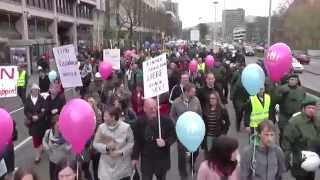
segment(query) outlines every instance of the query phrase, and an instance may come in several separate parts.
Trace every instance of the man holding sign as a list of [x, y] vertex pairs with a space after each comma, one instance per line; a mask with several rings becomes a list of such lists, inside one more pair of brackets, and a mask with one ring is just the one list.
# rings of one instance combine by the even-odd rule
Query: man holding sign
[[[176, 140], [176, 135], [174, 125], [172, 121], [168, 118], [160, 117], [160, 126], [158, 126], [157, 119], [158, 111], [157, 102], [153, 99], [146, 99], [144, 103], [144, 108], [145, 116], [138, 119], [133, 129], [134, 131], [135, 142], [132, 155], [133, 165], [137, 168], [139, 158], [141, 158], [141, 164], [142, 180], [152, 180], [154, 174], [157, 178], [157, 180], [165, 180], [166, 174], [170, 167], [170, 147]], [[161, 138], [159, 138], [159, 127], [161, 127]]]

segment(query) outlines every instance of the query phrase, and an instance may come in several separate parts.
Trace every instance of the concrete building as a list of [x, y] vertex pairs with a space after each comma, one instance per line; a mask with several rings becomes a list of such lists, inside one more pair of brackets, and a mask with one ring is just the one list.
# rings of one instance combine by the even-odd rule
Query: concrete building
[[239, 27], [235, 27], [233, 31], [233, 41], [236, 42], [244, 42], [246, 39], [246, 28], [243, 26], [237, 26]]
[[222, 16], [222, 22], [223, 40], [226, 42], [232, 42], [233, 38], [233, 30], [238, 26], [244, 26], [245, 22], [245, 13], [244, 9], [234, 9], [230, 10], [224, 10]]
[[74, 44], [76, 48], [80, 44], [88, 47], [97, 46], [102, 43], [103, 32], [104, 26], [105, 0], [0, 0], [0, 62], [3, 64], [11, 64], [10, 59], [6, 53], [11, 48], [26, 48], [25, 60], [28, 65], [28, 72], [31, 72], [32, 66], [39, 56], [45, 53], [51, 53], [52, 47], [68, 44]]

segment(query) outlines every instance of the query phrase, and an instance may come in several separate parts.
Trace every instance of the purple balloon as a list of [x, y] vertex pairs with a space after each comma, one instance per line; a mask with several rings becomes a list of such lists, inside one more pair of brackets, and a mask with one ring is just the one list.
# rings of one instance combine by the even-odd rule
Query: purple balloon
[[214, 67], [214, 63], [215, 61], [213, 56], [212, 55], [208, 55], [205, 59], [205, 63], [207, 67], [207, 68], [212, 69]]
[[59, 129], [65, 140], [71, 144], [73, 153], [77, 155], [81, 153], [84, 149], [86, 142], [91, 138], [95, 131], [96, 123], [96, 119], [94, 111], [90, 105], [90, 104], [85, 101], [81, 99], [73, 99], [67, 103], [63, 108], [60, 114], [58, 125], [59, 125]]
[[292, 66], [292, 53], [290, 47], [283, 43], [276, 43], [269, 48], [266, 55], [264, 62], [267, 72], [269, 76], [273, 82], [277, 82], [281, 80], [290, 70]]
[[105, 80], [107, 80], [112, 73], [112, 64], [106, 60], [104, 60], [104, 61], [100, 63], [99, 67], [99, 71], [101, 75], [101, 77]]
[[198, 66], [198, 62], [194, 59], [189, 63], [189, 68], [190, 72], [195, 73], [196, 72], [198, 67], [196, 66]]
[[2, 151], [9, 142], [11, 141], [13, 132], [13, 121], [11, 115], [4, 109], [0, 108], [0, 152], [2, 152]]

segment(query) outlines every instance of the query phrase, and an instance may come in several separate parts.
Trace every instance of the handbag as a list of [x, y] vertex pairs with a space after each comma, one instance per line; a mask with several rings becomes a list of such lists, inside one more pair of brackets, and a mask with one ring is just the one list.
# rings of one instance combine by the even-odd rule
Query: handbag
[[136, 167], [135, 167], [132, 174], [130, 178], [130, 180], [140, 180], [140, 175]]

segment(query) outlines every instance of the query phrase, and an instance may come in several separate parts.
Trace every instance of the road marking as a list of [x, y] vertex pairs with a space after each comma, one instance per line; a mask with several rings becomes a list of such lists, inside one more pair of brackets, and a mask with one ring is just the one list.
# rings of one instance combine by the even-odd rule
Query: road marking
[[13, 114], [19, 111], [24, 109], [24, 107], [21, 107], [17, 109], [10, 112], [10, 114]]
[[14, 147], [14, 151], [16, 151], [26, 144], [26, 143], [32, 139], [32, 137], [30, 136], [24, 140]]

